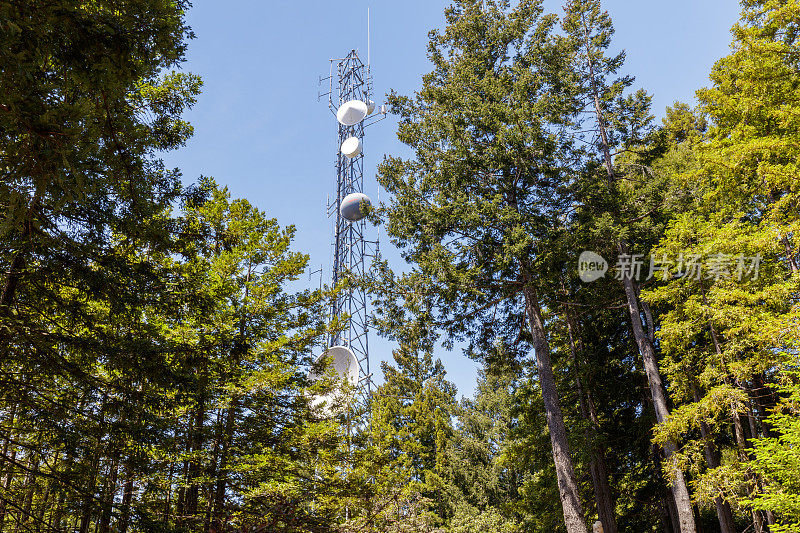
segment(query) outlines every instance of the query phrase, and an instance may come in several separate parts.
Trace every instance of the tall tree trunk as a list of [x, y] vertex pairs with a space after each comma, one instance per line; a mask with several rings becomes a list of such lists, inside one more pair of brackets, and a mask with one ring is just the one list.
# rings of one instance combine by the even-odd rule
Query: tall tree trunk
[[[131, 505], [134, 487], [133, 485], [134, 473], [130, 458], [125, 464], [125, 479], [123, 491], [123, 495], [121, 505], [121, 513], [118, 528], [119, 533], [127, 533], [130, 521]], [[170, 463], [170, 468], [172, 468], [172, 463]], [[171, 477], [171, 470], [170, 472], [170, 479]]]
[[[747, 449], [746, 438], [744, 434], [744, 429], [739, 411], [735, 405], [731, 405], [731, 412], [733, 420], [734, 430], [734, 436], [736, 441], [739, 460], [743, 463], [749, 460]], [[727, 366], [716, 329], [712, 321], [709, 319], [708, 324], [716, 355], [723, 362], [723, 366], [727, 373]], [[755, 533], [768, 533], [769, 529], [759, 511], [752, 509], [751, 512]], [[755, 489], [760, 491], [760, 483], [756, 477], [752, 472], [748, 472], [748, 477], [754, 485]], [[726, 384], [731, 385], [733, 380], [730, 375], [726, 375], [722, 378]], [[708, 306], [708, 301], [704, 290], [702, 296], [704, 306]], [[753, 431], [756, 430], [751, 417], [751, 426]]]
[[[220, 449], [224, 431], [223, 425], [224, 419], [224, 409], [217, 409], [216, 420], [214, 426], [216, 428], [214, 438], [214, 444], [212, 456], [207, 473], [208, 480], [217, 480], [222, 466], [220, 462]], [[204, 531], [209, 532], [212, 528], [212, 521], [214, 517], [214, 508], [216, 504], [216, 488], [208, 499], [205, 516]]]
[[791, 270], [793, 274], [797, 274], [800, 270], [798, 267], [798, 262], [790, 241], [789, 241], [788, 237], [784, 235], [781, 239], [783, 245], [786, 253], [787, 262], [789, 263]]
[[777, 404], [777, 399], [772, 389], [765, 384], [764, 374], [755, 374], [752, 379], [751, 397], [753, 397], [759, 412], [759, 418], [762, 426], [762, 430], [765, 436], [771, 438], [778, 437], [774, 429], [767, 419], [771, 411]]
[[[662, 491], [661, 503], [663, 516], [662, 521], [665, 530], [674, 533], [680, 533], [680, 522], [672, 493], [664, 485], [659, 484]], [[661, 449], [655, 444], [650, 444], [651, 456], [656, 473], [660, 476], [663, 469], [662, 462]], [[645, 404], [650, 403], [645, 400]]]
[[[763, 432], [759, 433], [757, 426], [756, 416], [753, 405], [754, 401], [751, 394], [751, 400], [747, 412], [747, 416], [750, 429], [750, 435], [753, 440], [763, 435]], [[763, 480], [758, 474], [753, 473], [752, 477], [759, 493], [763, 493], [765, 492]], [[769, 510], [764, 510], [764, 515], [765, 521], [767, 525], [774, 525], [775, 521], [774, 514]], [[753, 445], [748, 444], [747, 448], [750, 449]], [[749, 454], [748, 456], [752, 458]]]
[[94, 505], [94, 498], [97, 482], [97, 475], [99, 471], [100, 463], [102, 452], [102, 442], [106, 432], [106, 418], [107, 395], [104, 394], [101, 405], [98, 426], [98, 432], [94, 451], [86, 451], [91, 460], [90, 472], [80, 516], [81, 520], [79, 529], [80, 533], [88, 533], [91, 520], [92, 509]]
[[[748, 461], [747, 448], [745, 433], [740, 414], [735, 406], [731, 406], [732, 410], [734, 426], [734, 433], [737, 445], [739, 461], [743, 463]], [[751, 508], [754, 529], [755, 533], [765, 533], [769, 531], [760, 512]], [[752, 473], [748, 473], [748, 477], [758, 490], [758, 485], [757, 481]]]
[[[623, 276], [623, 280], [634, 337], [642, 357], [650, 389], [657, 421], [660, 425], [669, 418], [669, 414], [665, 392], [658, 367], [654, 346], [644, 329], [642, 323], [642, 317], [637, 295], [638, 289], [634, 280], [628, 276]], [[675, 456], [677, 449], [674, 443], [670, 442], [664, 445], [664, 451], [675, 477], [670, 486], [679, 520], [681, 533], [695, 533], [696, 530], [691, 501], [687, 485], [682, 471], [677, 463]], [[628, 249], [624, 243], [620, 243], [618, 248], [621, 254], [628, 254]]]
[[221, 530], [222, 524], [221, 518], [224, 514], [225, 506], [225, 495], [229, 473], [229, 460], [230, 450], [233, 440], [236, 419], [238, 411], [239, 402], [238, 398], [234, 398], [230, 406], [227, 410], [227, 414], [224, 432], [222, 442], [222, 449], [219, 472], [215, 493], [214, 514], [214, 526], [217, 531]]
[[[62, 531], [61, 524], [63, 515], [64, 515], [67, 490], [66, 486], [60, 486], [59, 491], [58, 502], [53, 512], [51, 519], [51, 527], [56, 531]], [[66, 452], [61, 474], [64, 476], [68, 476], [69, 469], [73, 468], [74, 462], [75, 451], [73, 447], [70, 447]]]
[[[633, 324], [633, 333], [643, 360], [654, 404], [658, 423], [664, 422], [669, 416], [666, 398], [659, 371], [653, 342], [642, 326], [642, 310], [640, 309], [638, 284], [632, 277], [623, 275], [623, 282], [627, 303]], [[603, 161], [607, 175], [608, 182], [613, 192], [616, 188], [616, 176], [614, 171], [605, 116], [601, 105], [599, 92], [595, 82], [595, 68], [592, 57], [589, 29], [584, 18], [585, 42], [592, 98], [601, 141]], [[696, 529], [689, 491], [682, 472], [675, 461], [676, 446], [671, 442], [664, 446], [667, 461], [672, 463], [675, 477], [671, 484], [671, 490], [679, 518], [681, 533], [696, 533]], [[629, 253], [628, 245], [623, 239], [616, 244], [621, 256]]]
[[669, 510], [669, 502], [671, 499], [671, 494], [664, 492], [660, 498], [658, 509], [659, 509], [659, 520], [661, 527], [663, 533], [674, 533], [674, 528], [673, 528]]
[[45, 524], [45, 516], [49, 507], [49, 500], [51, 493], [56, 481], [51, 479], [46, 483], [44, 492], [39, 503], [39, 510], [36, 519], [35, 527], [37, 532], [41, 531], [42, 524]]
[[[7, 432], [4, 440], [2, 452], [2, 461], [0, 461], [0, 482], [4, 488], [4, 494], [9, 496], [9, 492], [13, 478], [13, 464], [16, 459], [16, 447], [11, 450], [10, 462], [4, 459], [9, 456], [9, 450], [11, 441], [14, 435], [14, 427], [16, 416], [17, 402], [12, 404], [7, 423]], [[2, 533], [5, 517], [7, 513], [7, 506], [4, 498], [0, 498], [0, 533]]]
[[11, 451], [10, 459], [8, 468], [6, 472], [4, 483], [4, 498], [0, 500], [0, 533], [3, 533], [5, 519], [7, 515], [7, 505], [5, 499], [11, 497], [10, 489], [14, 478], [14, 472], [12, 464], [16, 460], [17, 450], [15, 446]]
[[94, 502], [93, 496], [95, 492], [96, 486], [97, 469], [98, 467], [97, 460], [95, 460], [90, 467], [89, 481], [87, 487], [87, 492], [84, 497], [84, 501], [81, 508], [79, 532], [82, 533], [88, 533], [91, 522], [92, 509]]
[[[170, 460], [169, 470], [166, 488], [166, 493], [163, 514], [163, 520], [166, 524], [171, 512], [173, 488], [173, 478], [175, 467], [175, 463]], [[181, 510], [180, 505], [180, 491], [179, 489], [177, 501], [179, 503], [176, 507], [176, 514], [179, 515]]]
[[109, 474], [104, 488], [103, 501], [103, 508], [98, 527], [99, 533], [109, 533], [110, 529], [111, 517], [116, 491], [118, 472], [118, 466], [120, 455], [119, 447], [115, 446], [112, 456], [109, 468]]
[[550, 350], [536, 292], [525, 275], [523, 291], [527, 316], [532, 334], [540, 386], [544, 403], [559, 491], [567, 533], [588, 533], [578, 491], [564, 423], [550, 357]]
[[41, 197], [41, 193], [37, 188], [28, 210], [27, 216], [23, 222], [22, 231], [19, 239], [20, 247], [14, 255], [5, 276], [0, 293], [0, 313], [12, 305], [21, 274], [25, 267], [30, 250], [32, 245], [31, 240], [34, 230], [34, 222], [35, 214], [39, 209]]
[[6, 433], [4, 436], [2, 452], [2, 457], [0, 457], [0, 478], [5, 470], [4, 469], [5, 458], [7, 455], [13, 433], [14, 426], [16, 419], [17, 402], [12, 402], [5, 426], [7, 428]]
[[199, 493], [199, 485], [198, 481], [202, 472], [202, 468], [200, 456], [204, 445], [204, 436], [206, 412], [205, 411], [205, 380], [201, 380], [202, 391], [199, 395], [195, 412], [194, 428], [191, 440], [192, 441], [191, 448], [193, 456], [189, 463], [188, 482], [188, 487], [186, 495], [186, 515], [190, 517], [196, 517], [198, 509]]
[[37, 477], [39, 472], [40, 454], [32, 450], [29, 454], [28, 467], [27, 465], [28, 473], [24, 482], [25, 496], [23, 502], [22, 509], [16, 522], [16, 531], [20, 533], [24, 530], [28, 529], [27, 525], [31, 517], [33, 498], [38, 489]]
[[581, 415], [587, 423], [586, 440], [592, 448], [591, 454], [590, 469], [598, 515], [603, 527], [603, 533], [618, 533], [614, 512], [614, 503], [608, 479], [608, 470], [604, 452], [597, 446], [597, 439], [600, 433], [599, 422], [591, 395], [585, 391], [581, 377], [581, 365], [578, 353], [583, 354], [584, 346], [569, 308], [565, 309], [571, 353], [576, 377], [576, 384], [579, 400]]
[[[736, 533], [735, 528], [735, 521], [729, 503], [720, 496], [714, 498], [715, 507], [720, 525], [720, 533]], [[700, 422], [701, 435], [704, 445], [704, 453], [708, 467], [712, 469], [720, 467], [720, 460], [719, 453], [714, 444], [712, 435], [708, 425], [704, 422]], [[693, 387], [693, 391], [695, 402], [700, 402], [700, 397], [699, 392], [696, 387]]]
[[59, 492], [58, 496], [58, 500], [49, 521], [48, 521], [50, 528], [54, 531], [58, 532], [62, 531], [61, 524], [63, 516], [66, 497], [66, 491], [62, 488]]

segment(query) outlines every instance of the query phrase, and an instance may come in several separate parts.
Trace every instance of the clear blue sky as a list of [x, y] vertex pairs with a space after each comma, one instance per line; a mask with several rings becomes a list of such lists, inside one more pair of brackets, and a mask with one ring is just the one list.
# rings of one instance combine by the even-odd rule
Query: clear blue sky
[[[428, 31], [443, 24], [444, 0], [408, 0], [403, 2], [257, 1], [231, 0], [224, 2], [197, 0], [187, 19], [198, 37], [190, 43], [186, 69], [202, 76], [205, 85], [196, 107], [187, 116], [195, 128], [195, 135], [185, 148], [165, 155], [167, 165], [182, 168], [185, 183], [192, 183], [201, 174], [215, 177], [218, 183], [228, 186], [233, 196], [246, 198], [284, 225], [294, 224], [297, 228], [296, 248], [311, 255], [312, 270], [323, 266], [326, 281], [330, 279], [331, 225], [325, 214], [326, 199], [335, 189], [336, 122], [324, 102], [317, 102], [318, 76], [328, 74], [328, 59], [343, 56], [355, 47], [366, 56], [366, 18], [368, 4], [372, 14], [372, 67], [378, 104], [391, 88], [408, 95], [420, 87], [421, 75], [429, 71], [426, 49]], [[625, 71], [637, 77], [637, 85], [654, 95], [654, 114], [661, 117], [666, 106], [678, 100], [694, 103], [694, 91], [708, 84], [708, 72], [715, 61], [729, 52], [730, 28], [738, 18], [739, 4], [730, 0], [606, 0], [605, 7], [611, 13], [616, 29], [614, 47], [628, 51]], [[395, 137], [395, 122], [391, 118], [369, 128], [365, 139], [365, 192], [375, 199], [378, 192], [374, 169], [384, 154], [407, 154]], [[460, 394], [473, 394], [478, 366], [457, 352], [438, 353]], [[391, 359], [391, 343], [372, 337], [371, 342], [372, 368], [378, 370], [380, 360]], [[382, 238], [383, 254], [402, 270], [397, 252]], [[561, 13], [560, 1], [544, 0], [548, 11]], [[315, 287], [319, 278], [307, 283]]]

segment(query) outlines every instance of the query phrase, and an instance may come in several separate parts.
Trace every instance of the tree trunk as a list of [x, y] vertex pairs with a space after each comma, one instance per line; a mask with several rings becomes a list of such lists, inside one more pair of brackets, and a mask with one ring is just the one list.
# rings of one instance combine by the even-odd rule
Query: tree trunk
[[[731, 411], [733, 419], [734, 431], [734, 435], [737, 445], [738, 457], [741, 462], [745, 462], [749, 460], [747, 449], [746, 438], [744, 434], [744, 429], [739, 412], [735, 405], [731, 405]], [[708, 324], [716, 354], [722, 362], [726, 373], [727, 368], [721, 346], [720, 341], [713, 323], [709, 319]], [[755, 533], [766, 533], [770, 530], [765, 524], [760, 512], [753, 509], [751, 512]], [[758, 480], [754, 474], [748, 472], [748, 477], [754, 484], [756, 490], [760, 490], [760, 485]], [[732, 378], [726, 374], [723, 379], [726, 384], [731, 385]], [[704, 305], [708, 306], [708, 301], [704, 291], [702, 295]], [[754, 421], [750, 418], [751, 431], [755, 431]]]
[[[62, 531], [61, 524], [65, 509], [65, 505], [67, 494], [67, 489], [65, 486], [61, 486], [59, 490], [58, 501], [53, 512], [50, 523], [53, 530], [58, 531]], [[61, 475], [65, 477], [69, 475], [69, 471], [73, 468], [75, 453], [74, 448], [70, 447], [66, 452], [61, 472]]]
[[[214, 439], [214, 444], [212, 456], [207, 473], [208, 479], [212, 480], [217, 479], [217, 484], [219, 474], [222, 467], [220, 459], [220, 449], [224, 431], [223, 427], [224, 409], [217, 409], [216, 421], [214, 425], [216, 429]], [[208, 532], [212, 530], [212, 521], [215, 515], [214, 510], [216, 503], [216, 490], [214, 490], [214, 494], [209, 498], [206, 507], [206, 513], [204, 525], [204, 531]]]
[[[10, 497], [10, 490], [14, 477], [13, 465], [9, 465], [4, 482], [4, 491], [5, 497]], [[7, 507], [5, 499], [0, 499], [0, 533], [3, 533], [5, 518], [7, 514]], [[16, 460], [17, 450], [13, 447], [11, 454], [9, 463], [10, 463]]]
[[792, 246], [787, 236], [783, 235], [781, 239], [783, 245], [786, 253], [787, 262], [789, 263], [791, 270], [793, 274], [797, 274], [799, 271], [797, 259], [792, 248]]
[[[133, 479], [134, 475], [129, 462], [126, 466], [126, 476], [123, 491], [123, 497], [121, 505], [121, 514], [118, 529], [120, 533], [127, 533], [130, 521], [131, 504], [133, 493]], [[172, 464], [170, 464], [170, 468], [172, 468]], [[170, 479], [171, 477], [171, 469], [170, 471]]]
[[93, 498], [96, 486], [97, 463], [96, 459], [91, 466], [91, 470], [87, 490], [81, 510], [79, 532], [82, 533], [88, 533], [91, 520], [91, 513], [94, 502]]
[[[665, 392], [659, 371], [654, 347], [643, 327], [635, 282], [630, 276], [623, 276], [623, 282], [635, 339], [644, 363], [645, 371], [647, 376], [657, 420], [659, 424], [667, 420], [669, 414]], [[664, 445], [666, 459], [671, 465], [675, 477], [670, 486], [679, 520], [681, 533], [696, 533], [696, 529], [690, 496], [683, 473], [677, 464], [674, 456], [677, 450], [675, 444], [670, 442]], [[628, 250], [625, 243], [619, 243], [620, 254], [627, 254]]]
[[559, 405], [557, 390], [550, 357], [550, 350], [536, 292], [526, 278], [523, 290], [527, 317], [532, 334], [540, 386], [544, 402], [547, 422], [550, 435], [559, 491], [567, 533], [588, 533], [580, 500], [561, 409]]
[[772, 389], [765, 385], [764, 374], [755, 374], [752, 379], [752, 383], [751, 396], [753, 397], [759, 412], [759, 418], [762, 426], [762, 430], [765, 436], [771, 438], [778, 437], [774, 429], [767, 419], [771, 411], [777, 404], [777, 400]]
[[[662, 522], [665, 530], [674, 533], [680, 533], [680, 522], [672, 493], [663, 485], [659, 484], [662, 491]], [[661, 451], [656, 444], [651, 444], [650, 450], [652, 459], [656, 473], [661, 479], [662, 466]], [[645, 404], [650, 403], [645, 400]]]
[[186, 492], [186, 513], [188, 517], [196, 518], [198, 510], [199, 494], [199, 484], [197, 480], [201, 477], [202, 471], [201, 458], [201, 452], [205, 444], [204, 439], [206, 412], [205, 408], [207, 383], [208, 379], [207, 372], [207, 359], [203, 356], [198, 370], [199, 374], [197, 404], [194, 413], [195, 417], [190, 441], [193, 456], [189, 463], [188, 482], [188, 488]]
[[[737, 445], [739, 460], [743, 463], [749, 460], [747, 453], [747, 449], [746, 438], [744, 434], [744, 428], [741, 420], [741, 416], [735, 406], [732, 406], [732, 410], [734, 426], [734, 433]], [[765, 533], [769, 531], [765, 524], [760, 512], [751, 508], [751, 514], [753, 521], [754, 529], [755, 533]], [[748, 477], [758, 490], [758, 485], [757, 481], [752, 473], [748, 473]]]
[[214, 510], [214, 523], [217, 531], [221, 531], [222, 526], [221, 519], [224, 513], [225, 505], [225, 494], [229, 473], [229, 464], [230, 448], [233, 442], [235, 428], [239, 405], [239, 399], [234, 397], [229, 408], [228, 407], [225, 429], [222, 441], [222, 451], [220, 463], [219, 475], [216, 488]]
[[31, 240], [34, 230], [34, 217], [39, 208], [41, 197], [41, 193], [37, 188], [28, 210], [28, 214], [26, 218], [23, 222], [22, 232], [19, 238], [20, 247], [14, 255], [5, 276], [0, 294], [0, 312], [4, 312], [6, 308], [12, 305], [17, 287], [19, 282], [20, 274], [24, 270], [31, 247]]
[[42, 531], [42, 526], [45, 522], [45, 516], [48, 509], [49, 499], [53, 488], [56, 482], [51, 479], [46, 483], [44, 492], [39, 503], [38, 502], [39, 508], [35, 526], [37, 532]]
[[[638, 287], [636, 281], [630, 276], [622, 276], [627, 302], [633, 325], [633, 333], [643, 360], [654, 404], [658, 423], [664, 422], [669, 416], [666, 399], [657, 363], [653, 341], [645, 332], [642, 326]], [[595, 83], [595, 73], [591, 50], [591, 40], [588, 27], [584, 19], [586, 53], [591, 87], [591, 97], [593, 101], [600, 136], [603, 160], [609, 184], [613, 192], [616, 186], [616, 176], [614, 170], [605, 117], [600, 102], [600, 95]], [[675, 478], [670, 486], [679, 518], [681, 533], [696, 533], [696, 529], [689, 492], [682, 472], [675, 463], [674, 456], [676, 449], [674, 444], [670, 443], [664, 446], [667, 461], [673, 464]], [[623, 239], [616, 244], [620, 255], [629, 254], [628, 245]]]
[[24, 530], [28, 529], [27, 525], [33, 513], [31, 513], [34, 495], [38, 488], [37, 479], [38, 470], [40, 462], [40, 456], [38, 452], [29, 451], [28, 473], [25, 479], [24, 487], [25, 491], [25, 496], [21, 511], [18, 515], [18, 519], [16, 522], [16, 531], [20, 533]]
[[[9, 494], [10, 489], [13, 478], [13, 463], [16, 459], [16, 448], [12, 448], [10, 461], [5, 461], [5, 458], [8, 457], [10, 442], [13, 436], [17, 405], [15, 402], [11, 408], [11, 412], [9, 413], [7, 426], [8, 428], [4, 441], [2, 453], [2, 462], [0, 462], [0, 480], [3, 484], [5, 496]], [[0, 533], [2, 533], [5, 517], [7, 513], [7, 509], [5, 499], [0, 499]], [[7, 462], [7, 466], [3, 465]]]
[[604, 452], [597, 444], [597, 438], [600, 432], [599, 422], [594, 405], [588, 390], [585, 394], [581, 376], [581, 366], [578, 354], [583, 352], [583, 341], [577, 333], [570, 310], [567, 308], [565, 312], [568, 329], [568, 334], [575, 373], [577, 389], [581, 414], [588, 424], [586, 431], [586, 440], [592, 448], [590, 466], [590, 470], [599, 520], [602, 524], [604, 533], [618, 533], [614, 512], [614, 502], [608, 479], [608, 470]]
[[111, 517], [116, 491], [118, 472], [118, 466], [120, 455], [119, 447], [117, 446], [112, 454], [112, 458], [109, 468], [109, 475], [106, 484], [103, 497], [103, 508], [98, 528], [99, 533], [109, 533], [110, 529]]
[[96, 448], [92, 451], [86, 451], [91, 459], [90, 474], [81, 511], [81, 520], [79, 529], [80, 533], [88, 533], [94, 501], [94, 497], [102, 452], [102, 442], [106, 432], [106, 415], [107, 397], [105, 394], [102, 400], [98, 424], [98, 432], [96, 442]]
[[[627, 303], [633, 324], [633, 333], [643, 360], [655, 408], [658, 423], [665, 421], [669, 415], [666, 399], [657, 363], [653, 342], [643, 329], [641, 318], [642, 311], [638, 298], [638, 288], [634, 279], [628, 276], [623, 276], [623, 284], [625, 291]], [[675, 478], [671, 484], [671, 489], [679, 519], [681, 533], [696, 533], [696, 529], [689, 492], [682, 471], [674, 465]], [[603, 117], [598, 98], [595, 93], [594, 102], [601, 133], [604, 160], [610, 184], [614, 185], [615, 179]], [[664, 446], [667, 461], [674, 464], [675, 444], [669, 443]], [[619, 255], [628, 255], [628, 249], [627, 243], [620, 240], [618, 247]]]
[[[717, 496], [714, 500], [716, 510], [720, 526], [721, 533], [736, 533], [735, 528], [735, 521], [729, 504], [721, 496]], [[710, 429], [705, 422], [700, 422], [701, 437], [704, 443], [704, 454], [709, 468], [718, 468], [720, 465], [720, 460], [719, 453], [714, 444]], [[700, 396], [696, 386], [693, 390], [695, 402], [700, 402]]]
[[[166, 523], [171, 512], [173, 493], [173, 478], [175, 467], [175, 463], [171, 460], [169, 466], [169, 471], [167, 480], [165, 500], [163, 514], [163, 521]], [[179, 489], [177, 498], [178, 504], [176, 507], [176, 514], [180, 514], [180, 491]]]

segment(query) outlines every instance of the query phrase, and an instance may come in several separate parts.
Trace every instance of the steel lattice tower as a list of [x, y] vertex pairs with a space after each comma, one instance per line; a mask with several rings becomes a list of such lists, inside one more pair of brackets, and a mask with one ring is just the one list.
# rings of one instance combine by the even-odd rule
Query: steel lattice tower
[[[335, 166], [337, 175], [335, 202], [329, 202], [329, 216], [335, 216], [332, 270], [332, 283], [335, 288], [347, 278], [364, 279], [368, 274], [373, 261], [379, 254], [378, 241], [365, 239], [366, 222], [362, 219], [353, 223], [340, 215], [339, 208], [342, 201], [349, 193], [364, 193], [364, 153], [350, 159], [338, 149], [347, 138], [356, 137], [363, 142], [365, 128], [381, 119], [376, 114], [350, 127], [337, 122], [338, 130], [337, 152]], [[363, 406], [367, 404], [371, 390], [368, 332], [369, 326], [368, 300], [366, 291], [360, 286], [352, 284], [337, 296], [331, 307], [331, 319], [346, 317], [343, 329], [329, 338], [327, 347], [340, 345], [350, 348], [359, 363], [359, 380], [356, 392], [356, 401]], [[343, 103], [353, 100], [359, 100], [366, 103], [371, 102], [372, 92], [372, 82], [369, 67], [362, 62], [356, 50], [352, 50], [345, 58], [331, 60], [330, 76], [319, 81], [329, 80], [329, 92], [320, 96], [328, 96], [329, 107], [334, 114]]]

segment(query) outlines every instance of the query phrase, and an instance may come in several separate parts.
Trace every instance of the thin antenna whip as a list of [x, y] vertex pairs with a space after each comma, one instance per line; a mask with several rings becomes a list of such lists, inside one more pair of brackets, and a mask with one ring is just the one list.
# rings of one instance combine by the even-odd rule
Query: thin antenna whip
[[368, 57], [367, 65], [369, 68], [370, 64], [370, 12], [370, 8], [368, 5], [368, 18], [367, 22], [368, 44]]

